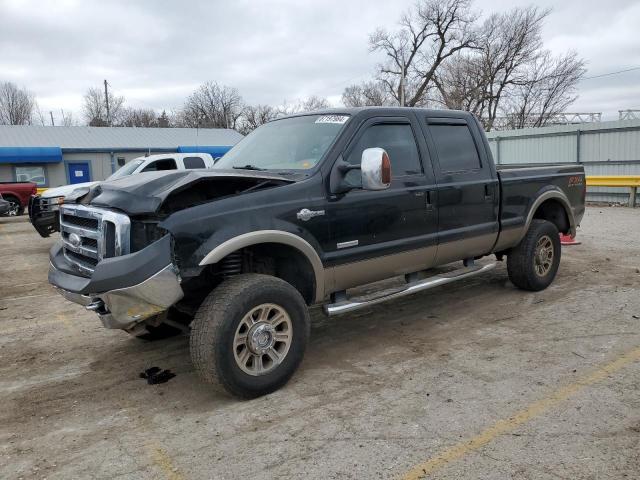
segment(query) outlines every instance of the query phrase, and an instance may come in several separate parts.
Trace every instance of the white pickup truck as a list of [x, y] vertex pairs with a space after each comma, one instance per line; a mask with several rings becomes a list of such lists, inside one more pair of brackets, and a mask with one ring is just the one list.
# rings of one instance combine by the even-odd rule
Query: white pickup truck
[[[159, 154], [136, 158], [127, 163], [106, 179], [107, 181], [138, 173], [175, 170], [208, 169], [214, 167], [215, 159], [208, 153], [171, 153], [169, 154]], [[29, 203], [29, 215], [31, 223], [39, 234], [43, 237], [47, 237], [52, 233], [59, 231], [59, 221], [58, 210], [65, 197], [78, 188], [91, 186], [101, 182], [94, 181], [67, 185], [48, 189], [41, 194], [33, 196]]]

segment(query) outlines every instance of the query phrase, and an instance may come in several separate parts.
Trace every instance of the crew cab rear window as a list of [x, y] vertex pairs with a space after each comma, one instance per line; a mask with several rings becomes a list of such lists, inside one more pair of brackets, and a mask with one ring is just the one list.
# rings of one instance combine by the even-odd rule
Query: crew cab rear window
[[347, 161], [352, 164], [360, 164], [363, 151], [368, 148], [383, 148], [389, 156], [391, 163], [392, 176], [400, 176], [416, 174], [420, 174], [422, 171], [417, 147], [411, 126], [407, 124], [377, 124], [367, 128], [358, 140], [355, 147], [349, 154]]
[[185, 168], [186, 169], [201, 169], [205, 168], [205, 164], [204, 160], [200, 157], [185, 157], [183, 160]]
[[429, 128], [435, 144], [441, 171], [444, 173], [449, 173], [473, 170], [481, 168], [480, 159], [471, 132], [466, 124], [430, 124]]
[[142, 170], [142, 172], [157, 171], [172, 170], [176, 170], [177, 166], [175, 160], [172, 158], [168, 158], [166, 159], [162, 159], [155, 161], [151, 163]]

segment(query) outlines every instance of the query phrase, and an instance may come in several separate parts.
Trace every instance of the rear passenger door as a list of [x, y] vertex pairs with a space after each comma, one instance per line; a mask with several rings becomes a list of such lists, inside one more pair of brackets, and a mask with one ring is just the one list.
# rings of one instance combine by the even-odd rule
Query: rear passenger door
[[439, 221], [438, 247], [436, 263], [440, 264], [488, 253], [495, 243], [498, 233], [498, 181], [484, 149], [480, 131], [476, 123], [467, 117], [426, 117], [423, 125], [427, 131], [426, 139], [434, 156], [434, 168], [437, 186], [437, 197]]

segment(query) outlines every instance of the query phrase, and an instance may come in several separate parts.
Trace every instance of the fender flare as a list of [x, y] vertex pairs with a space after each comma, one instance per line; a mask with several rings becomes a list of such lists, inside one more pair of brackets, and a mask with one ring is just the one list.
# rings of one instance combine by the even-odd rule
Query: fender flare
[[561, 190], [551, 189], [553, 190], [548, 190], [539, 195], [534, 202], [529, 210], [523, 232], [519, 240], [521, 240], [529, 229], [531, 223], [538, 208], [546, 201], [551, 199], [559, 201], [559, 202], [563, 207], [568, 219], [570, 228], [570, 234], [575, 237], [576, 231], [576, 223], [571, 205], [566, 195]]
[[260, 230], [258, 231], [250, 232], [233, 237], [223, 242], [212, 250], [200, 261], [199, 266], [203, 266], [211, 264], [215, 264], [234, 251], [250, 246], [265, 243], [275, 243], [282, 244], [293, 247], [301, 253], [309, 262], [313, 270], [315, 279], [315, 302], [320, 301], [324, 298], [324, 281], [325, 270], [321, 260], [318, 254], [311, 244], [299, 236], [285, 231], [277, 230]]

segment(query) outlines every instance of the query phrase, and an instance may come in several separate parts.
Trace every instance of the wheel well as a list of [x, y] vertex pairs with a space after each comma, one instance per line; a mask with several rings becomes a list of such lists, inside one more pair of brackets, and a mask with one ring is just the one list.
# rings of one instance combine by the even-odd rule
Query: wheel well
[[555, 224], [559, 231], [563, 233], [568, 233], [570, 230], [570, 223], [564, 206], [558, 200], [550, 199], [543, 202], [536, 210], [533, 216], [534, 219], [540, 219], [549, 221]]
[[264, 243], [246, 247], [231, 253], [215, 264], [214, 269], [222, 271], [230, 264], [237, 267], [230, 273], [259, 273], [276, 276], [289, 283], [298, 290], [307, 304], [311, 305], [314, 301], [316, 282], [314, 270], [311, 264], [304, 254], [294, 247], [277, 243]]

